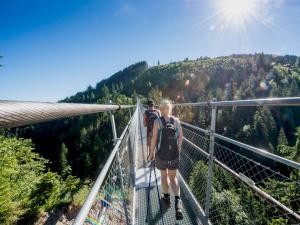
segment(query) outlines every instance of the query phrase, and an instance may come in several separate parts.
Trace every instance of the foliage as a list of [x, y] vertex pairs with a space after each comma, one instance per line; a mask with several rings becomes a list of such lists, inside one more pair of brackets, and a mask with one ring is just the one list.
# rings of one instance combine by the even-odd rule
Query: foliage
[[76, 206], [82, 206], [88, 195], [90, 191], [90, 187], [89, 186], [85, 184], [86, 185], [82, 185], [82, 186], [76, 194], [74, 194], [73, 199], [73, 204]]
[[157, 88], [152, 88], [149, 93], [148, 95], [149, 99], [151, 99], [156, 103], [154, 104], [159, 104], [162, 98], [162, 92], [156, 87]]
[[48, 211], [54, 207], [64, 202], [70, 202], [72, 194], [73, 195], [79, 183], [79, 179], [69, 176], [63, 181], [61, 177], [57, 174], [46, 170], [48, 160], [42, 158], [39, 154], [34, 152], [33, 143], [29, 140], [12, 137], [6, 137], [2, 135], [0, 138], [0, 203], [0, 224], [11, 224], [23, 217], [34, 217], [44, 211]]
[[71, 168], [68, 164], [68, 158], [67, 160], [68, 154], [68, 150], [65, 144], [64, 143], [61, 145], [60, 156], [60, 172], [63, 177], [65, 177], [65, 176], [70, 174], [71, 170]]
[[220, 222], [218, 224], [230, 225], [231, 224], [241, 224], [248, 225], [252, 224], [251, 218], [247, 214], [242, 208], [241, 201], [241, 200], [237, 194], [232, 190], [225, 190], [221, 192], [214, 192], [212, 199], [212, 209], [216, 209], [215, 210], [216, 215], [213, 215], [218, 219], [216, 220]]
[[[281, 214], [273, 207], [268, 206], [268, 204], [249, 189], [249, 186], [241, 182], [237, 182], [229, 173], [216, 165], [213, 168], [212, 193], [212, 200], [210, 212], [214, 224], [273, 224], [289, 224], [288, 218], [280, 217]], [[264, 192], [271, 193], [273, 197], [297, 212], [299, 203], [294, 201], [289, 201], [292, 199], [298, 200], [300, 198], [299, 193], [299, 185], [294, 182], [278, 181], [271, 179], [269, 179], [263, 182]], [[193, 168], [189, 180], [189, 185], [198, 201], [203, 205], [204, 203], [208, 169], [208, 166], [202, 161], [197, 161]], [[278, 218], [273, 218], [276, 214]]]
[[280, 143], [279, 143], [278, 147], [278, 151], [280, 155], [292, 160], [300, 162], [300, 128], [299, 126], [296, 130], [296, 142], [294, 146], [289, 146], [287, 145], [289, 144], [284, 141]]
[[254, 140], [258, 143], [263, 146], [269, 146], [270, 149], [274, 152], [275, 143], [277, 135], [277, 131], [275, 121], [269, 109], [265, 107], [261, 107], [263, 108], [258, 109], [254, 115], [253, 128], [253, 132]]

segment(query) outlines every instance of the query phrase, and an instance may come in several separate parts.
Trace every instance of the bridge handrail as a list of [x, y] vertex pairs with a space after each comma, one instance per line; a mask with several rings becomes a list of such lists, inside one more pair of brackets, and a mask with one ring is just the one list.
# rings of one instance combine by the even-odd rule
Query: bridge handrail
[[129, 129], [130, 125], [131, 124], [133, 119], [134, 119], [137, 112], [135, 112], [135, 113], [130, 120], [127, 125], [124, 129], [121, 135], [117, 140], [115, 145], [112, 151], [103, 168], [97, 178], [92, 188], [83, 205], [76, 217], [75, 221], [74, 221], [73, 225], [79, 225], [83, 224], [92, 206], [94, 200], [107, 175], [112, 164], [112, 163], [116, 156], [123, 138], [124, 138]]
[[258, 154], [260, 155], [276, 161], [286, 165], [295, 169], [300, 169], [300, 163], [296, 162], [280, 156], [274, 154], [262, 149], [257, 148], [247, 144], [237, 141], [227, 137], [223, 136], [219, 134], [215, 133], [214, 135], [219, 139], [223, 140], [230, 143], [238, 146]]
[[119, 110], [133, 107], [135, 106], [129, 105], [105, 104], [94, 104], [72, 103], [58, 103], [44, 102], [22, 101], [16, 101], [0, 100], [0, 128], [10, 128], [33, 124], [69, 117], [91, 114], [102, 112]]
[[212, 106], [219, 107], [231, 107], [235, 106], [239, 107], [243, 107], [248, 106], [246, 107], [253, 106], [300, 106], [300, 97], [287, 97], [285, 98], [266, 98], [256, 99], [242, 100], [222, 101], [207, 101], [192, 103], [176, 103], [171, 105], [176, 106], [197, 106], [208, 107]]

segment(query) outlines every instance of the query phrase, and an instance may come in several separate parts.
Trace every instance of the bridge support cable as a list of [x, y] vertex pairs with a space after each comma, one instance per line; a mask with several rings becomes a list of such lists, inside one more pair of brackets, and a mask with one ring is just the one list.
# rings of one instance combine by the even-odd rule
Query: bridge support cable
[[131, 224], [132, 218], [132, 188], [133, 183], [132, 179], [133, 161], [133, 152], [136, 125], [137, 121], [138, 112], [137, 108], [133, 115], [133, 116], [121, 135], [117, 140], [115, 145], [111, 153], [94, 184], [85, 202], [75, 220], [74, 225], [89, 224]]
[[69, 117], [77, 116], [96, 113], [130, 108], [134, 106], [128, 105], [121, 105], [109, 104], [105, 105], [97, 104], [91, 104], [69, 103], [58, 103], [40, 102], [12, 101], [0, 100], [0, 128], [10, 128], [33, 124]]

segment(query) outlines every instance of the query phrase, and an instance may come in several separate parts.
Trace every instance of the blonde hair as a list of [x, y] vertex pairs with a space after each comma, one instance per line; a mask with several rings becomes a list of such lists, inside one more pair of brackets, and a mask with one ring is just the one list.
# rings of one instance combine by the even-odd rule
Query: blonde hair
[[[160, 104], [160, 109], [164, 109], [168, 110], [168, 114], [171, 115], [172, 113], [172, 105], [170, 101], [168, 100], [162, 100]], [[164, 114], [163, 111], [162, 114]]]

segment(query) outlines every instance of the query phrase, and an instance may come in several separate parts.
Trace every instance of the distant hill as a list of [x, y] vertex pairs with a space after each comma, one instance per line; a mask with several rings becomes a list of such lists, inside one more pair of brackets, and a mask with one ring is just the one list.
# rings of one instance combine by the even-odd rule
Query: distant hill
[[289, 77], [289, 84], [294, 80], [299, 81], [293, 78], [299, 74], [299, 67], [300, 61], [298, 57], [289, 55], [285, 56], [267, 55], [261, 54], [250, 55], [234, 55], [214, 58], [202, 57], [195, 60], [186, 60], [163, 65], [149, 67], [145, 61], [134, 64], [118, 72], [96, 84], [94, 88], [89, 86], [86, 91], [80, 92], [73, 96], [67, 98], [63, 101], [78, 102], [94, 102], [105, 95], [103, 92], [103, 87], [108, 87], [111, 92], [117, 92], [129, 96], [133, 95], [135, 92], [146, 97], [152, 89], [156, 87], [161, 90], [163, 94], [175, 101], [194, 101], [203, 96], [216, 97], [220, 100], [226, 98], [225, 93], [231, 83], [238, 86], [254, 76], [260, 81], [265, 80], [270, 87], [264, 90], [256, 88], [253, 93], [239, 94], [236, 89], [233, 98], [244, 98], [272, 96], [285, 96], [291, 93], [274, 93], [274, 85], [271, 81], [275, 81], [277, 85], [281, 76], [285, 76]]

